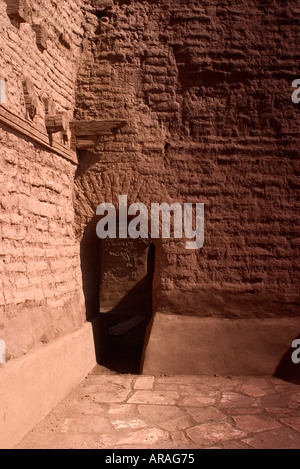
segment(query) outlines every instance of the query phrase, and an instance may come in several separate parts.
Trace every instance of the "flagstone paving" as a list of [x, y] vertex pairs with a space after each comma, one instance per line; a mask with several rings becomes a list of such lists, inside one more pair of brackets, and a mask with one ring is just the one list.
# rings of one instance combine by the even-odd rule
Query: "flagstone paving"
[[23, 439], [16, 449], [199, 449], [204, 448], [237, 449], [248, 448], [269, 449], [273, 448], [300, 449], [300, 388], [299, 384], [285, 382], [271, 377], [231, 377], [179, 376], [147, 376], [113, 373], [100, 366], [95, 368], [79, 386], [71, 393]]

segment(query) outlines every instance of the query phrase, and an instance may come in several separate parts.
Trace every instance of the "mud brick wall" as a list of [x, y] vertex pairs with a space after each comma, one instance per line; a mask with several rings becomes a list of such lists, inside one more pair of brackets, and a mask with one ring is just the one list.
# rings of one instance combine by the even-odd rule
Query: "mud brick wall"
[[65, 160], [21, 139], [9, 131], [1, 130], [0, 141], [2, 147], [0, 156], [1, 160], [1, 242], [0, 246], [1, 266], [0, 324], [1, 328], [1, 336], [6, 341], [9, 359], [25, 353], [39, 343], [46, 343], [79, 327], [85, 318], [81, 292], [82, 288], [78, 249], [72, 226], [74, 217], [72, 206], [72, 186], [70, 182], [74, 176], [74, 165]]
[[[0, 197], [1, 211], [0, 272], [0, 337], [6, 341], [8, 360], [25, 354], [34, 348], [75, 330], [83, 323], [85, 317], [78, 243], [75, 238], [73, 227], [74, 214], [72, 197], [74, 176], [76, 169], [75, 163], [48, 149], [6, 126], [0, 125]], [[78, 56], [80, 52], [83, 31], [81, 27], [82, 22], [81, 3], [77, 1], [59, 2], [48, 0], [41, 2], [26, 0], [28, 6], [26, 20], [21, 23], [8, 16], [8, 7], [12, 2], [0, 0], [0, 76], [6, 83], [6, 101], [2, 109], [8, 111], [16, 122], [26, 122], [46, 135], [45, 120], [45, 97], [56, 112], [66, 111], [72, 119], [75, 102], [75, 90]], [[25, 78], [30, 81], [30, 92], [37, 113], [32, 120], [27, 114], [23, 82]], [[62, 145], [62, 136], [58, 133], [53, 138]], [[37, 32], [44, 35], [42, 45], [37, 39]], [[41, 24], [44, 30], [34, 27]]]
[[[45, 132], [45, 117], [47, 106], [78, 120], [103, 119], [127, 120], [127, 125], [114, 134], [97, 136], [95, 148], [78, 151], [79, 166], [1, 124], [1, 253], [0, 332], [8, 347], [8, 358], [18, 357], [40, 344], [48, 342], [77, 328], [85, 319], [84, 301], [91, 286], [82, 285], [81, 263], [87, 255], [93, 258], [97, 239], [86, 239], [87, 227], [93, 226], [96, 208], [102, 201], [117, 203], [119, 194], [128, 195], [128, 202], [205, 202], [205, 246], [200, 251], [186, 251], [183, 240], [156, 240], [156, 262], [154, 280], [154, 310], [171, 314], [241, 318], [297, 315], [299, 295], [299, 107], [291, 102], [291, 83], [299, 74], [299, 8], [296, 1], [216, 1], [158, 1], [102, 0], [57, 2], [28, 0], [24, 22], [8, 16], [7, 2], [0, 0], [0, 78], [6, 82], [7, 98], [4, 108]], [[57, 143], [66, 144], [59, 132], [52, 137]], [[33, 104], [35, 117], [28, 115], [28, 100]]]
[[299, 8], [296, 1], [252, 1], [245, 3], [238, 1], [117, 1], [104, 3], [99, 0], [91, 3], [85, 10], [85, 38], [76, 94], [76, 119], [125, 119], [129, 123], [114, 136], [100, 136], [94, 149], [80, 152], [75, 191], [76, 229], [79, 239], [94, 216], [97, 205], [103, 201], [117, 203], [118, 194], [127, 194], [129, 202], [205, 202], [205, 246], [200, 251], [186, 251], [182, 242], [165, 240], [156, 244], [155, 310], [176, 314], [241, 318], [296, 315], [299, 296], [299, 109], [291, 100], [291, 83], [299, 74]]
[[[21, 116], [26, 116], [24, 93], [22, 84], [23, 80], [27, 78], [32, 82], [36, 99], [37, 115], [34, 123], [44, 126], [45, 107], [43, 98], [50, 98], [58, 111], [67, 111], [72, 118], [75, 98], [75, 86], [78, 56], [81, 50], [82, 32], [82, 23], [81, 2], [70, 1], [62, 2], [47, 0], [40, 1], [28, 0], [18, 3], [24, 3], [28, 4], [26, 19], [24, 23], [19, 23], [8, 16], [9, 5], [18, 2], [0, 0], [0, 7], [1, 22], [0, 39], [1, 78], [6, 80], [7, 94], [7, 107]], [[43, 30], [45, 49], [40, 47], [36, 25], [40, 26]]]

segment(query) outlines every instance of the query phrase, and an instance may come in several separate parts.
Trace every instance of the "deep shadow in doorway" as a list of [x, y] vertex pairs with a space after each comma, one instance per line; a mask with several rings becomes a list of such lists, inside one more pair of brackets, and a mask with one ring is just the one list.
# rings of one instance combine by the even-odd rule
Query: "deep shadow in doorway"
[[141, 372], [144, 346], [147, 330], [152, 317], [152, 286], [154, 274], [155, 258], [155, 247], [152, 242], [149, 246], [147, 261], [147, 275], [136, 284], [118, 303], [112, 310], [104, 314], [107, 326], [108, 333], [106, 347], [105, 351], [101, 357], [99, 364], [115, 372], [138, 374]]
[[98, 238], [96, 232], [96, 227], [99, 217], [95, 217], [86, 227], [81, 241], [80, 250], [82, 277], [86, 311], [86, 318], [92, 325], [95, 351], [97, 363], [113, 371], [121, 373], [140, 373], [146, 331], [152, 316], [152, 284], [154, 275], [155, 257], [155, 245], [149, 241], [149, 246], [147, 262], [147, 273], [145, 277], [135, 284], [134, 288], [127, 292], [114, 308], [107, 312], [100, 314], [100, 296], [101, 274], [103, 241]]
[[101, 241], [97, 236], [96, 231], [96, 227], [99, 217], [96, 217], [90, 221], [86, 227], [80, 244], [80, 253], [82, 277], [84, 298], [85, 298], [86, 320], [91, 323], [92, 326], [96, 360], [98, 364], [106, 347], [107, 339], [107, 327], [105, 319], [99, 313], [99, 287], [101, 271]]

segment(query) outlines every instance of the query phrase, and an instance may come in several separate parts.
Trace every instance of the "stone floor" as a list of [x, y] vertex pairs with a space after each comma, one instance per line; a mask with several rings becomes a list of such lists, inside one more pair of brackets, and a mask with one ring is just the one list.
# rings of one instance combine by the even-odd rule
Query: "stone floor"
[[189, 449], [213, 448], [232, 449], [252, 448], [265, 449], [273, 448], [300, 449], [300, 385], [268, 377], [232, 377], [170, 376], [144, 376], [113, 373], [102, 367], [97, 366], [81, 384], [23, 439], [16, 449]]

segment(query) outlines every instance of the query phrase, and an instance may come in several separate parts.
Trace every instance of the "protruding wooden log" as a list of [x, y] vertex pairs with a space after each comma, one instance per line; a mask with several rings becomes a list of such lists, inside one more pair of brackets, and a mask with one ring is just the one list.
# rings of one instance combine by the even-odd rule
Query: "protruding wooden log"
[[110, 8], [112, 8], [113, 4], [113, 0], [92, 0], [92, 7], [96, 9], [102, 10]]
[[54, 115], [46, 115], [45, 119], [46, 129], [47, 127], [47, 132], [51, 134], [59, 132], [67, 132], [69, 126], [69, 122], [68, 115], [66, 112], [61, 112], [63, 113], [58, 113]]
[[73, 141], [78, 149], [84, 149], [93, 148], [97, 145], [98, 137], [106, 135], [111, 135], [119, 129], [129, 123], [125, 120], [90, 120], [86, 121], [70, 121], [70, 128], [72, 132], [73, 137]]
[[59, 40], [62, 45], [69, 50], [71, 49], [71, 44], [70, 40], [67, 36], [66, 34], [62, 33], [59, 36]]
[[36, 42], [39, 49], [43, 51], [47, 49], [47, 45], [48, 33], [46, 29], [43, 25], [39, 24], [33, 24], [32, 27], [35, 32], [36, 36]]
[[97, 143], [98, 140], [96, 136], [86, 136], [82, 137], [75, 139], [75, 144], [76, 148], [80, 150], [87, 149], [91, 149], [96, 147]]
[[123, 120], [98, 120], [76, 121], [72, 121], [70, 124], [72, 129], [77, 137], [99, 135], [97, 136], [104, 135], [109, 135], [127, 124], [127, 120]]
[[38, 100], [33, 83], [32, 82], [29, 78], [25, 78], [22, 82], [24, 95], [25, 104], [27, 115], [32, 121], [36, 115], [37, 111], [37, 104]]
[[25, 0], [6, 0], [7, 6], [7, 13], [9, 17], [19, 23], [24, 23], [29, 21], [30, 11], [30, 10]]
[[55, 103], [52, 98], [46, 95], [42, 98], [44, 103], [45, 111], [45, 113], [51, 115], [55, 115], [56, 113], [56, 108]]

